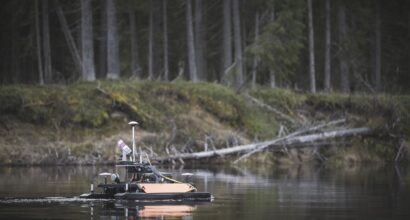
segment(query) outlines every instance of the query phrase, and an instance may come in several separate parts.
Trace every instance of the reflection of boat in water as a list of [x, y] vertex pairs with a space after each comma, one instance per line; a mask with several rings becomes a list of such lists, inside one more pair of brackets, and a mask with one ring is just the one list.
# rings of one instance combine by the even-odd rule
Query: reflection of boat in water
[[[96, 193], [94, 190], [93, 184], [91, 184], [91, 193], [82, 194], [79, 198], [87, 198], [94, 199], [105, 198], [109, 199], [111, 198], [129, 200], [188, 200], [211, 201], [211, 194], [208, 192], [197, 192], [197, 190], [192, 184], [183, 182], [173, 179], [170, 174], [159, 172], [150, 162], [147, 154], [143, 154], [140, 148], [138, 153], [139, 161], [136, 160], [135, 133], [135, 126], [139, 123], [135, 122], [128, 123], [132, 126], [132, 133], [133, 145], [132, 150], [121, 140], [117, 143], [122, 152], [122, 158], [116, 163], [116, 172], [112, 173], [105, 172], [98, 175], [104, 179], [103, 183], [98, 184], [98, 188], [102, 189], [102, 192]], [[193, 174], [185, 173], [181, 175], [188, 177]]]
[[187, 205], [168, 205], [166, 206], [145, 206], [141, 209], [138, 212], [138, 216], [141, 217], [153, 217], [164, 216], [177, 217], [188, 216], [192, 214], [192, 211], [194, 211], [195, 207]]
[[209, 204], [208, 202], [199, 202], [191, 201], [187, 202], [181, 201], [146, 201], [142, 202], [126, 200], [115, 200], [117, 201], [103, 203], [103, 206], [99, 207], [93, 204], [87, 204], [90, 209], [90, 214], [98, 213], [99, 216], [109, 219], [110, 218], [112, 219], [116, 217], [125, 217], [125, 219], [138, 219], [142, 217], [145, 218], [158, 218], [163, 219], [163, 217], [167, 218], [184, 217], [192, 216], [198, 207], [199, 206]]

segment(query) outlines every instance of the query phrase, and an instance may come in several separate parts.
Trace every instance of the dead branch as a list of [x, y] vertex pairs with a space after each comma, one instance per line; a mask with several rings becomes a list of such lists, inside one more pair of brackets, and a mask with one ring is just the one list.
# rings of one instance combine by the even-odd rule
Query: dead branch
[[267, 110], [272, 112], [276, 114], [280, 117], [286, 120], [295, 125], [296, 125], [300, 124], [291, 117], [273, 107], [255, 98], [248, 94], [245, 94], [244, 97], [254, 103], [260, 107], [267, 109]]
[[395, 162], [396, 164], [399, 160], [401, 155], [402, 155], [404, 146], [404, 141], [401, 141], [401, 143], [395, 158]]
[[371, 129], [367, 128], [353, 128], [355, 129], [340, 130], [336, 130], [318, 133], [314, 134], [304, 135], [289, 137], [289, 135], [286, 137], [264, 142], [252, 144], [242, 145], [229, 148], [220, 149], [211, 151], [206, 151], [190, 153], [174, 154], [176, 155], [165, 157], [158, 157], [153, 159], [160, 162], [180, 159], [196, 159], [207, 158], [217, 156], [221, 156], [239, 153], [249, 152], [257, 148], [262, 149], [269, 147], [280, 147], [284, 145], [290, 146], [294, 144], [313, 143], [311, 142], [324, 140], [332, 138], [353, 136], [354, 135], [363, 135], [371, 133]]
[[165, 150], [167, 153], [168, 155], [169, 153], [169, 147], [172, 143], [176, 137], [177, 133], [177, 127], [174, 121], [172, 123], [173, 125], [171, 134], [169, 139], [166, 141], [165, 146]]
[[[346, 122], [346, 119], [337, 119], [339, 120], [330, 121], [332, 122], [322, 124], [312, 127], [308, 128], [298, 131], [292, 133], [288, 135], [281, 138], [275, 139], [277, 140], [269, 145], [279, 142], [280, 142], [289, 138], [290, 138], [309, 132], [311, 132], [319, 130], [323, 128], [332, 126]], [[246, 158], [255, 153], [263, 150], [267, 147], [270, 146], [268, 145], [261, 145], [261, 146], [256, 148], [234, 161], [234, 163], [236, 163], [245, 158]], [[286, 146], [286, 144], [283, 144], [283, 146]]]

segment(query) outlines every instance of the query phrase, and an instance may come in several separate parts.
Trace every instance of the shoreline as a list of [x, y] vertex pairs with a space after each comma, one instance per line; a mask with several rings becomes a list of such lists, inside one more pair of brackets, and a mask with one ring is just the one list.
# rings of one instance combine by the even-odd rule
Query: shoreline
[[[319, 123], [342, 117], [347, 118], [346, 128], [361, 126], [369, 127], [377, 132], [371, 136], [336, 139], [328, 143], [326, 147], [318, 147], [321, 154], [333, 163], [380, 162], [393, 162], [401, 142], [405, 147], [399, 161], [409, 161], [410, 141], [410, 96], [381, 96], [330, 94], [305, 95], [290, 90], [259, 88], [238, 94], [231, 89], [214, 83], [201, 83], [177, 82], [173, 83], [138, 81], [116, 81], [115, 86], [110, 80], [96, 83], [79, 83], [71, 85], [33, 86], [7, 86], [0, 88], [0, 146], [3, 150], [0, 154], [0, 164], [30, 165], [49, 164], [94, 164], [112, 160], [115, 156], [116, 143], [120, 138], [130, 145], [130, 132], [126, 123], [130, 120], [138, 120], [142, 125], [137, 130], [137, 142], [152, 157], [191, 152], [196, 152], [214, 148], [218, 149], [275, 138], [282, 128], [290, 132], [305, 126]], [[269, 163], [276, 164], [318, 162], [311, 152], [301, 149], [295, 149], [287, 153], [265, 151], [254, 156], [244, 163]], [[214, 162], [229, 163], [230, 158], [216, 158]], [[246, 96], [250, 96], [267, 106], [250, 101]], [[101, 94], [97, 88], [103, 89], [109, 96]]]

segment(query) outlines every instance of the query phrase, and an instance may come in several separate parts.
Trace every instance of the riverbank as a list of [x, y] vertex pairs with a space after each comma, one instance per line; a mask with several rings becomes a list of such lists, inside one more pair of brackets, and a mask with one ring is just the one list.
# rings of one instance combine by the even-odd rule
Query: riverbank
[[[0, 164], [26, 165], [53, 164], [91, 164], [108, 163], [115, 160], [115, 146], [118, 139], [123, 139], [126, 143], [130, 143], [130, 132], [126, 122], [136, 119], [141, 125], [137, 132], [137, 138], [143, 149], [153, 156], [199, 151], [206, 149], [221, 148], [271, 139], [277, 136], [280, 131], [289, 132], [303, 126], [338, 118], [346, 118], [348, 122], [345, 127], [368, 127], [375, 131], [370, 137], [358, 137], [335, 140], [319, 148], [303, 148], [286, 151], [263, 152], [250, 158], [244, 163], [257, 163], [280, 164], [325, 161], [330, 164], [338, 164], [362, 162], [393, 162], [401, 143], [410, 153], [410, 96], [380, 96], [329, 94], [307, 95], [288, 90], [260, 88], [238, 94], [233, 90], [218, 84], [206, 83], [194, 84], [182, 81], [173, 83], [138, 81], [103, 81], [92, 83], [78, 83], [70, 85], [30, 86], [25, 85], [5, 86], [0, 88]], [[248, 98], [254, 98], [267, 106], [257, 105]], [[408, 154], [402, 153], [401, 161], [409, 160]], [[215, 161], [227, 162], [232, 158], [219, 158]]]

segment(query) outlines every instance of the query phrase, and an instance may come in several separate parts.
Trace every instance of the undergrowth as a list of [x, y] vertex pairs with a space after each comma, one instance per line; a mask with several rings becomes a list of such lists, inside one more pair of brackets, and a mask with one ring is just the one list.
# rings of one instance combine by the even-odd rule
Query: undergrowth
[[[49, 164], [56, 155], [61, 158], [63, 154], [72, 161], [79, 157], [84, 158], [88, 151], [93, 159], [103, 161], [109, 159], [108, 152], [112, 153], [105, 145], [115, 145], [115, 140], [107, 138], [120, 133], [129, 132], [126, 123], [131, 120], [139, 121], [142, 130], [148, 134], [141, 140], [144, 146], [154, 151], [163, 153], [173, 147], [178, 151], [202, 150], [208, 137], [217, 148], [260, 140], [275, 138], [281, 125], [289, 125], [275, 114], [265, 109], [250, 103], [232, 89], [213, 83], [194, 83], [179, 81], [173, 83], [154, 81], [115, 81], [107, 80], [94, 82], [81, 82], [69, 85], [49, 85], [45, 86], [27, 85], [0, 86], [0, 144], [5, 150], [0, 155], [0, 163], [17, 163], [29, 160], [38, 163], [37, 157]], [[382, 96], [330, 94], [307, 95], [284, 89], [274, 89], [260, 88], [249, 92], [254, 97], [299, 121], [321, 121], [344, 117], [352, 120], [348, 124], [355, 126], [365, 126], [380, 130], [378, 138], [384, 141], [391, 133], [404, 140], [405, 147], [409, 148], [410, 122], [410, 96]], [[396, 152], [379, 145], [373, 149], [366, 147], [357, 148], [362, 160], [372, 160], [364, 155], [372, 151], [374, 156], [379, 158], [386, 154], [392, 154]], [[29, 145], [38, 146], [35, 156], [19, 156], [12, 153], [14, 148], [25, 153]], [[348, 149], [341, 153], [348, 155], [354, 151]], [[264, 155], [264, 159], [275, 160], [270, 156]], [[8, 146], [9, 141], [14, 141], [13, 147]], [[341, 156], [336, 160], [346, 160]], [[31, 130], [23, 129], [29, 126]], [[289, 127], [293, 130], [299, 127]], [[375, 145], [371, 143], [365, 146]]]

